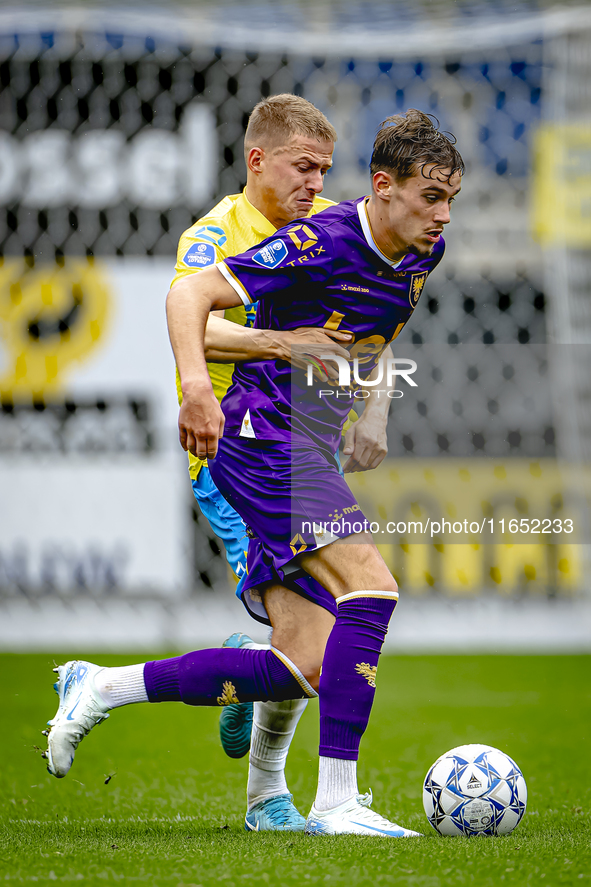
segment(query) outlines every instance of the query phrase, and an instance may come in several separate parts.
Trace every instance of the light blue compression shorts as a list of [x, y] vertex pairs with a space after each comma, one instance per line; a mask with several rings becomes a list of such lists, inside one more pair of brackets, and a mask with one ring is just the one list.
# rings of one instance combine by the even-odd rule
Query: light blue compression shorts
[[197, 479], [192, 481], [193, 491], [202, 513], [209, 523], [215, 534], [223, 541], [227, 560], [234, 573], [239, 579], [246, 574], [246, 558], [248, 546], [248, 540], [245, 523], [240, 516], [227, 502], [214, 484], [208, 466], [202, 466]]

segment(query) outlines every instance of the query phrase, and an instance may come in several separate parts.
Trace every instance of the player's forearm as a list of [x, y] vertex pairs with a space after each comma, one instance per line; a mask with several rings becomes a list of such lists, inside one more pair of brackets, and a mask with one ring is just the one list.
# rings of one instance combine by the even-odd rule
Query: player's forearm
[[234, 363], [253, 360], [274, 359], [283, 356], [280, 347], [281, 335], [278, 331], [248, 328], [210, 314], [207, 324], [205, 335], [205, 354], [208, 361], [223, 363]]

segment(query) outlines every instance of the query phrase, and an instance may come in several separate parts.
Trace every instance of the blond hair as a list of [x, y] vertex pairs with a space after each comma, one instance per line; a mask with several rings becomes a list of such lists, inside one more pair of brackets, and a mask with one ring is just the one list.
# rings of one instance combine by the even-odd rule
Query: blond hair
[[252, 111], [246, 131], [244, 144], [245, 154], [253, 147], [274, 147], [285, 144], [295, 135], [301, 135], [324, 141], [337, 142], [337, 132], [321, 111], [302, 97], [290, 94], [279, 94], [265, 99], [258, 103]]

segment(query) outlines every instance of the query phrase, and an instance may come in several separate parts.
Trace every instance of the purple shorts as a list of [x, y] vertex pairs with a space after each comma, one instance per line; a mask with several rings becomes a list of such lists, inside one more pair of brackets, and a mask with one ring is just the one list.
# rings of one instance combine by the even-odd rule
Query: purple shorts
[[333, 596], [294, 562], [297, 555], [323, 547], [338, 538], [342, 538], [367, 528], [367, 522], [339, 469], [338, 463], [335, 457], [313, 445], [223, 437], [220, 441], [218, 455], [208, 463], [212, 478], [223, 496], [245, 521], [249, 538], [247, 563], [248, 575], [243, 581], [243, 601], [252, 616], [259, 621], [270, 624], [257, 587], [269, 581], [279, 582], [336, 615], [336, 606]]

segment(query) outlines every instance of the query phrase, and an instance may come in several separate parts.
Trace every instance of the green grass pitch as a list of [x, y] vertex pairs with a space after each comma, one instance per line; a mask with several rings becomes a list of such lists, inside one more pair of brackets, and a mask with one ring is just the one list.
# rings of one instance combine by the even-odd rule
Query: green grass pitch
[[[359, 772], [361, 790], [374, 789], [374, 809], [426, 834], [425, 839], [406, 841], [357, 837], [309, 838], [300, 835], [256, 834], [243, 832], [247, 763], [225, 759], [217, 735], [218, 711], [173, 704], [131, 706], [116, 711], [81, 744], [70, 776], [59, 781], [49, 776], [36, 746], [45, 746], [40, 732], [56, 708], [51, 655], [0, 655], [2, 769], [1, 776], [0, 880], [4, 883], [145, 884], [154, 887], [193, 887], [213, 884], [340, 885], [455, 885], [558, 885], [591, 883], [591, 673], [589, 656], [446, 656], [382, 657], [371, 725], [363, 741]], [[447, 749], [466, 742], [484, 742], [507, 751], [523, 769], [529, 792], [528, 812], [514, 834], [503, 838], [447, 839], [437, 837], [422, 814], [421, 782], [430, 764]], [[317, 702], [309, 704], [290, 753], [288, 779], [300, 810], [306, 813], [313, 799], [317, 767]], [[123, 664], [144, 659], [98, 655], [95, 660], [105, 664]]]

